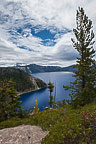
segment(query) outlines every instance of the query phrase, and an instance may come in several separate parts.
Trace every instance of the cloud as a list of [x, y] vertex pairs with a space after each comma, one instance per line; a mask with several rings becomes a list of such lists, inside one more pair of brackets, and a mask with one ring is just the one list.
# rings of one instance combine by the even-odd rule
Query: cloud
[[72, 30], [75, 26], [75, 19], [76, 11], [78, 8], [78, 6], [82, 6], [85, 10], [86, 13], [93, 22], [95, 35], [96, 33], [96, 13], [95, 9], [96, 1], [94, 0], [84, 0], [86, 1], [78, 0], [66, 0], [68, 1], [60, 0], [6, 0], [2, 0], [4, 1], [0, 1], [0, 65], [6, 65], [6, 66], [10, 65], [14, 65], [14, 64], [19, 62], [29, 64], [34, 63], [44, 65], [59, 65], [64, 66], [73, 64], [76, 60], [76, 58], [78, 55], [77, 51], [72, 47], [71, 38], [74, 37]]

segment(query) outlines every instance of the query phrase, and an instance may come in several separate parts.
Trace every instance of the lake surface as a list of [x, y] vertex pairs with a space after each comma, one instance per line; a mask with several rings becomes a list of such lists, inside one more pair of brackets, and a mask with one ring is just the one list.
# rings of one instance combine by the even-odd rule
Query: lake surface
[[[72, 74], [74, 73], [68, 72], [49, 72], [47, 73], [39, 73], [33, 74], [34, 77], [42, 79], [44, 82], [48, 83], [49, 81], [53, 83], [54, 83], [55, 87], [56, 85], [56, 90], [54, 87], [54, 90], [52, 94], [54, 97], [55, 93], [56, 95], [55, 101], [60, 101], [64, 99], [70, 99], [69, 94], [70, 92], [69, 91], [65, 91], [63, 87], [63, 85], [68, 85], [66, 86], [70, 85], [70, 82], [74, 81], [74, 77], [72, 77]], [[25, 94], [21, 95], [21, 99], [20, 99], [22, 102], [21, 106], [28, 111], [32, 108], [34, 108], [35, 104], [35, 100], [37, 100], [38, 106], [38, 107], [40, 110], [40, 111], [44, 110], [44, 107], [49, 107], [50, 105], [48, 103], [49, 99], [50, 101], [49, 96], [49, 90], [46, 88], [40, 90], [33, 92], [32, 92]]]

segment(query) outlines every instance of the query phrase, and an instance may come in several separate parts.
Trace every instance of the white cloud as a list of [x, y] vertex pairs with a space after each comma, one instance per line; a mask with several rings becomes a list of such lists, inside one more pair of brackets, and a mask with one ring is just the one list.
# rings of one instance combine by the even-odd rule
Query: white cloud
[[[86, 13], [93, 22], [95, 35], [96, 33], [96, 13], [95, 8], [96, 4], [96, 0], [77, 0], [48, 0], [2, 0], [4, 1], [0, 1], [0, 52], [0, 65], [12, 65], [16, 63], [16, 62], [29, 63], [34, 63], [46, 65], [55, 65], [55, 64], [64, 66], [69, 65], [74, 63], [76, 58], [77, 54], [76, 50], [72, 47], [72, 44], [70, 39], [75, 36], [71, 32], [66, 34], [63, 34], [60, 38], [60, 34], [57, 34], [55, 39], [56, 45], [54, 46], [46, 46], [42, 45], [42, 39], [38, 37], [38, 38], [33, 36], [30, 29], [28, 28], [24, 28], [24, 26], [30, 24], [34, 26], [40, 25], [39, 29], [35, 30], [38, 32], [41, 29], [47, 28], [54, 32], [54, 28], [56, 28], [60, 31], [63, 31], [67, 29], [72, 30], [75, 26], [75, 17], [78, 6], [82, 6], [85, 10]], [[23, 30], [23, 34], [17, 33], [17, 28], [22, 28]], [[28, 49], [20, 49], [19, 46], [24, 46]], [[8, 33], [8, 30], [12, 30], [13, 34]], [[50, 41], [49, 44], [51, 43]]]

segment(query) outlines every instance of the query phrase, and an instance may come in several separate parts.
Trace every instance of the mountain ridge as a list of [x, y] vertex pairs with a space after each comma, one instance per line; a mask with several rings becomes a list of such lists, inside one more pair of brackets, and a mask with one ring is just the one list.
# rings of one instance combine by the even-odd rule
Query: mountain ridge
[[63, 72], [64, 71], [68, 72], [72, 72], [77, 69], [73, 67], [76, 65], [72, 65], [67, 67], [53, 66], [43, 66], [35, 64], [31, 64], [29, 65], [24, 66], [20, 65], [16, 65], [16, 69], [17, 68], [21, 69], [30, 74], [34, 73], [38, 73], [49, 72]]

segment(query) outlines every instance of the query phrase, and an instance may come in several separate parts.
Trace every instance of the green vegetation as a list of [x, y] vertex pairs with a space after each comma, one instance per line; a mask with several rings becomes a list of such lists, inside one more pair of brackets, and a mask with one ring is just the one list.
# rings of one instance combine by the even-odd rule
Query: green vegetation
[[73, 109], [70, 105], [66, 105], [57, 109], [48, 109], [44, 111], [40, 112], [38, 112], [32, 116], [28, 116], [25, 118], [19, 119], [21, 118], [16, 118], [16, 117], [6, 121], [4, 121], [0, 123], [0, 127], [1, 129], [7, 127], [13, 127], [24, 124], [27, 125], [27, 124], [32, 125], [37, 125], [41, 126], [43, 130], [48, 130], [49, 132], [49, 134], [43, 139], [42, 144], [64, 144], [95, 144], [96, 138], [96, 130], [95, 126], [96, 122], [96, 103], [91, 103], [93, 104], [90, 104], [80, 108], [81, 109]]
[[49, 102], [51, 108], [53, 103], [53, 98], [52, 93], [54, 89], [54, 87], [53, 83], [49, 82], [48, 84], [48, 88], [50, 92], [50, 101]]
[[95, 100], [96, 98], [96, 71], [95, 60], [93, 59], [95, 52], [95, 50], [93, 48], [94, 40], [93, 42], [94, 36], [94, 34], [92, 28], [92, 21], [88, 19], [88, 18], [84, 12], [83, 8], [79, 8], [79, 10], [77, 10], [76, 21], [76, 25], [77, 23], [76, 29], [73, 29], [74, 34], [75, 34], [76, 39], [76, 43], [72, 38], [73, 45], [78, 52], [79, 53], [79, 57], [77, 59], [77, 63], [75, 67], [79, 70], [75, 71], [74, 72], [74, 77], [76, 78], [75, 80], [69, 87], [65, 86], [64, 87], [66, 90], [71, 88], [71, 94], [70, 92], [71, 99], [70, 103], [74, 105], [73, 106], [77, 107], [78, 106], [84, 106], [84, 105], [89, 103]]
[[14, 68], [0, 68], [0, 81], [4, 80], [7, 79], [5, 80], [10, 80], [10, 79], [15, 82], [16, 86], [15, 84], [15, 89], [19, 92], [24, 92], [25, 91], [32, 90], [36, 89], [36, 87], [32, 81], [32, 78], [33, 78], [35, 82], [36, 81], [38, 87], [41, 88], [45, 87], [47, 85], [41, 80], [37, 79], [35, 80], [36, 79], [32, 77], [31, 76], [22, 70]]
[[21, 92], [26, 92], [31, 90], [35, 90], [39, 88], [44, 88], [46, 85], [42, 80], [36, 79], [33, 77], [29, 75], [25, 72], [23, 70], [12, 68], [0, 68], [0, 121], [6, 120], [11, 118], [15, 116], [23, 117], [25, 114], [25, 113], [22, 109], [20, 105], [22, 103], [19, 100], [20, 97], [16, 94], [19, 94], [16, 92], [23, 93]]
[[37, 100], [35, 100], [35, 106], [33, 112], [35, 113], [39, 112], [38, 103], [37, 105]]
[[37, 78], [35, 78], [35, 80], [39, 88], [44, 88], [48, 86], [41, 80]]
[[17, 99], [19, 99], [19, 95], [18, 97], [16, 91], [14, 87], [15, 87], [15, 83], [11, 80], [8, 81], [4, 80], [6, 81], [1, 81], [0, 84], [0, 121], [2, 121], [10, 118], [15, 116], [19, 114], [22, 109], [20, 105], [21, 102]]

